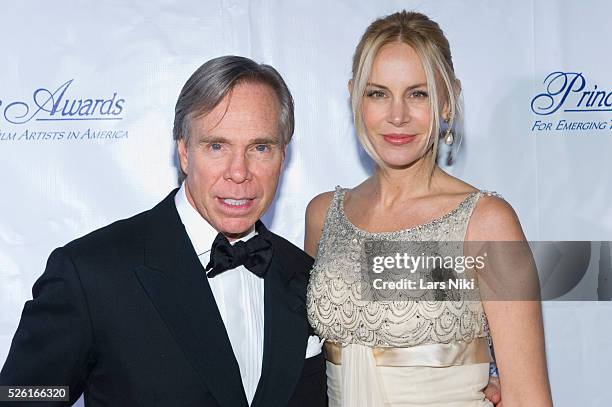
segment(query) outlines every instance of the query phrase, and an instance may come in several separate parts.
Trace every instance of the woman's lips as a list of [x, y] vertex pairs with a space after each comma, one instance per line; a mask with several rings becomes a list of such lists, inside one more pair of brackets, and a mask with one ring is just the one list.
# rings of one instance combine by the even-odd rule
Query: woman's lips
[[413, 141], [416, 137], [416, 135], [402, 134], [384, 134], [383, 137], [385, 141], [391, 144], [396, 145], [401, 145], [409, 143]]

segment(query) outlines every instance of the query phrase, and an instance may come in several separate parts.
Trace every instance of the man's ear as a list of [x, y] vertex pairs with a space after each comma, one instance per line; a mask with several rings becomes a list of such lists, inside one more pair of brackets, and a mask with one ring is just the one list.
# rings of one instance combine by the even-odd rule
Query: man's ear
[[348, 82], [348, 89], [350, 97], [352, 97], [353, 85], [353, 79], [350, 79]]
[[188, 174], [188, 161], [187, 146], [187, 142], [182, 138], [177, 141], [177, 150], [179, 161], [180, 166], [183, 172], [183, 173]]
[[282, 153], [281, 162], [281, 168], [284, 168], [287, 151], [289, 144], [287, 143], [283, 145], [282, 145], [281, 149]]

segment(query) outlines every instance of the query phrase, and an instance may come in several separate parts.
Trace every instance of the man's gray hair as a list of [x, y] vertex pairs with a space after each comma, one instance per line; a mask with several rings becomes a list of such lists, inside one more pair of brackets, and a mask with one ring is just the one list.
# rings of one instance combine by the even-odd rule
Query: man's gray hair
[[191, 122], [193, 118], [206, 114], [213, 110], [237, 84], [248, 82], [268, 85], [276, 94], [280, 107], [280, 111], [278, 121], [280, 141], [282, 145], [286, 145], [290, 142], [294, 129], [294, 104], [292, 96], [286, 84], [278, 72], [271, 66], [257, 63], [250, 59], [239, 56], [222, 56], [208, 61], [198, 68], [187, 81], [181, 91], [176, 104], [173, 131], [173, 136], [176, 141], [182, 140], [189, 143]]

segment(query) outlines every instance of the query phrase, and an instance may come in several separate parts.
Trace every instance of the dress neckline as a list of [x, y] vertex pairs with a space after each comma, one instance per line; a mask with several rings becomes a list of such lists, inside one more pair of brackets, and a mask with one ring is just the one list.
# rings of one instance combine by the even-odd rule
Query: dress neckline
[[474, 191], [470, 193], [455, 207], [453, 209], [439, 217], [418, 225], [403, 229], [392, 231], [373, 232], [362, 229], [355, 225], [347, 216], [344, 209], [344, 199], [347, 189], [343, 188], [340, 191], [338, 210], [343, 221], [354, 231], [360, 234], [370, 236], [382, 236], [415, 231], [438, 224], [449, 218], [462, 209], [465, 204], [475, 195], [481, 191]]

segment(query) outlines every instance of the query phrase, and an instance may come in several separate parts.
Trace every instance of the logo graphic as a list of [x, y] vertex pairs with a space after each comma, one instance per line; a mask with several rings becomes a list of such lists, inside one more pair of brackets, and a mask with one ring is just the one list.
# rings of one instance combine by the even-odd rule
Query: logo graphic
[[[126, 100], [120, 97], [117, 92], [101, 97], [89, 98], [73, 97], [74, 79], [70, 79], [55, 89], [39, 88], [34, 91], [30, 99], [11, 101], [0, 101], [0, 125], [6, 125], [8, 129], [0, 129], [0, 142], [24, 142], [74, 140], [128, 139], [128, 131], [124, 129], [117, 129], [114, 124], [105, 128], [96, 128], [101, 123], [123, 120]], [[60, 122], [63, 126], [48, 126], [49, 122]], [[76, 123], [84, 123], [85, 127]]]
[[[597, 112], [612, 112], [612, 90], [600, 90], [597, 84], [590, 84], [583, 72], [573, 72], [555, 71], [546, 76], [543, 82], [544, 91], [536, 95], [532, 98], [530, 107], [533, 113], [539, 116], [567, 113], [571, 114], [578, 113], [589, 113], [597, 115]], [[582, 131], [587, 130], [591, 131], [612, 130], [612, 121], [602, 120], [599, 115], [585, 120], [569, 120], [565, 118], [552, 122], [541, 120], [535, 120], [530, 131]], [[583, 115], [581, 119], [587, 117]]]
[[77, 99], [71, 98], [69, 91], [75, 79], [71, 79], [54, 89], [41, 88], [34, 90], [31, 101], [16, 101], [3, 105], [0, 100], [1, 118], [12, 124], [23, 124], [33, 121], [86, 121], [121, 120], [126, 100], [118, 97], [116, 91], [110, 97]]
[[547, 76], [543, 84], [547, 86], [545, 92], [538, 94], [532, 99], [531, 106], [532, 111], [539, 115], [549, 115], [556, 112], [563, 107], [563, 112], [582, 112], [605, 111], [612, 111], [612, 91], [607, 92], [598, 89], [598, 85], [595, 84], [590, 90], [585, 90], [587, 87], [587, 82], [582, 73], [576, 72], [553, 72]]

